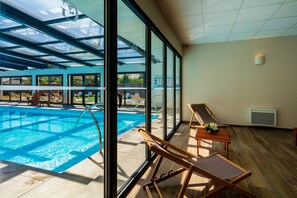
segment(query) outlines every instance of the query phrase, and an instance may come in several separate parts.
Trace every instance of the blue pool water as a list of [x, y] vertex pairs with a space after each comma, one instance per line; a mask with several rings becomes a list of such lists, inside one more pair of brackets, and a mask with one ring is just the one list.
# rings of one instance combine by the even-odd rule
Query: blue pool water
[[[97, 129], [92, 118], [89, 113], [85, 113], [75, 129], [75, 125], [81, 111], [61, 110], [30, 109], [26, 108], [9, 107], [0, 107], [0, 160], [4, 160], [57, 172], [62, 172], [86, 158], [99, 151], [99, 142]], [[144, 114], [138, 114], [118, 113], [118, 135], [144, 122], [145, 118]], [[99, 124], [101, 133], [104, 131], [103, 126], [104, 117], [102, 112], [94, 112]]]

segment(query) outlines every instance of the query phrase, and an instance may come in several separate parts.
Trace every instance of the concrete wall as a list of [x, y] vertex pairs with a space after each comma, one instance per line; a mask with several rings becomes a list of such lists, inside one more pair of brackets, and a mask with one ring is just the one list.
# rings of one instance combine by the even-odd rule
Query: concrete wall
[[[297, 127], [297, 118], [296, 114], [297, 106], [297, 85], [296, 81], [297, 67], [297, 36], [292, 37], [287, 37], [263, 39], [208, 44], [200, 45], [193, 45], [183, 48], [183, 120], [189, 120], [190, 116], [190, 111], [186, 104], [189, 103], [206, 103], [218, 116], [224, 123], [243, 125], [248, 125], [249, 119], [249, 110], [251, 107], [266, 108], [277, 108], [277, 127], [286, 128]], [[264, 53], [266, 61], [264, 65], [255, 65], [254, 58], [257, 53]]]

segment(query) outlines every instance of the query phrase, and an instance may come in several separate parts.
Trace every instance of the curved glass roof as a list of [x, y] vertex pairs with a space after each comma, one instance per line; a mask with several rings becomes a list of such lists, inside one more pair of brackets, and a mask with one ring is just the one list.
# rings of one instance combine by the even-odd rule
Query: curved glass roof
[[[47, 65], [59, 67], [96, 66], [104, 64], [103, 58], [104, 56], [104, 26], [88, 17], [78, 10], [71, 3], [61, 0], [53, 0], [49, 1], [39, 0], [30, 0], [29, 4], [27, 0], [0, 0], [0, 59], [5, 56], [8, 63], [3, 64], [0, 62], [1, 71], [4, 67], [8, 71], [10, 68], [9, 63], [14, 64], [14, 58], [7, 58], [7, 56], [14, 57], [18, 60], [18, 65], [28, 68], [31, 60]], [[125, 38], [118, 36], [118, 64], [133, 64], [137, 63], [141, 64], [145, 64], [144, 49], [131, 42]]]

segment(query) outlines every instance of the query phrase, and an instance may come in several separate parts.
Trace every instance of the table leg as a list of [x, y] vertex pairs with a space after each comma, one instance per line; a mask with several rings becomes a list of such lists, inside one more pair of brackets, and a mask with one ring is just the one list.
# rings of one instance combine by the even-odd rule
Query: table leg
[[226, 147], [226, 158], [229, 159], [228, 154], [229, 148], [228, 150], [229, 143], [225, 143]]
[[197, 157], [199, 154], [199, 150], [200, 144], [201, 144], [199, 139], [197, 139]]

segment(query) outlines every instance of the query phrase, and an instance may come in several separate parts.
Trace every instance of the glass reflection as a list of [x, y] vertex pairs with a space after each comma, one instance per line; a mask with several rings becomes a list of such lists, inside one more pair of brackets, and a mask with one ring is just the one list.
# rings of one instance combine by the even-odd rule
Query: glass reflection
[[56, 27], [54, 28], [61, 30], [59, 31], [65, 32], [70, 35], [76, 38], [82, 38], [94, 36], [102, 36], [104, 33], [104, 29], [95, 22], [89, 18], [83, 18], [85, 19], [80, 19], [74, 22], [70, 21], [67, 21], [59, 23], [51, 24], [51, 26]]
[[24, 29], [11, 30], [8, 32], [4, 32], [5, 34], [12, 35], [18, 37], [22, 39], [28, 40], [34, 43], [42, 43], [56, 41], [58, 40], [41, 32], [31, 28], [22, 28]]
[[167, 84], [167, 88], [166, 86], [167, 92], [167, 132], [167, 136], [174, 128], [174, 55], [171, 49], [167, 47], [167, 78], [166, 76]]

